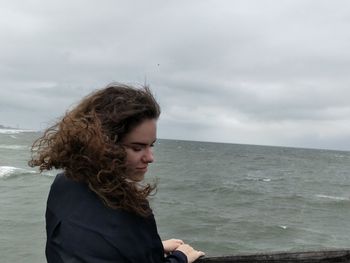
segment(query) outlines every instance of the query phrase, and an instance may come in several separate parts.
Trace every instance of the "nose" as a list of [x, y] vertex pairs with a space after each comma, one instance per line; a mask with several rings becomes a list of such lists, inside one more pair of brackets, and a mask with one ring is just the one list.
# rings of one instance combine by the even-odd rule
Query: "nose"
[[147, 147], [145, 150], [144, 154], [142, 158], [142, 161], [145, 163], [152, 163], [154, 162], [154, 158], [153, 151], [151, 147]]

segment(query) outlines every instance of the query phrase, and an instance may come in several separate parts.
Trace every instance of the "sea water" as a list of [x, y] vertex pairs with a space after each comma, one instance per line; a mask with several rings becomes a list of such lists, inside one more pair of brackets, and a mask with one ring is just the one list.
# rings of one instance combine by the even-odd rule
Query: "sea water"
[[[350, 152], [214, 143], [187, 141], [165, 140], [159, 139], [154, 148], [156, 161], [147, 175], [148, 180], [158, 179], [158, 191], [150, 200], [157, 221], [159, 233], [162, 239], [181, 238], [196, 248], [205, 251], [208, 256], [277, 251], [292, 251], [350, 247]], [[32, 263], [45, 262], [44, 250], [45, 244], [45, 205], [49, 189], [57, 170], [39, 174], [37, 170], [27, 166], [27, 162], [30, 158], [30, 146], [39, 133], [8, 130], [0, 130], [0, 262], [21, 262]]]

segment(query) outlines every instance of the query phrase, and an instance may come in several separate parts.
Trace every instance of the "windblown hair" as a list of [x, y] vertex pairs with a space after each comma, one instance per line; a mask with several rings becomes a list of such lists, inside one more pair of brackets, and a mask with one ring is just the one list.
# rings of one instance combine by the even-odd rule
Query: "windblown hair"
[[104, 202], [109, 207], [115, 209], [119, 208], [146, 217], [151, 213], [148, 203], [147, 198], [157, 186], [148, 184], [142, 186], [127, 179], [126, 172], [126, 152], [121, 142], [124, 137], [128, 133], [145, 119], [158, 119], [161, 109], [147, 86], [139, 89], [123, 84], [113, 83], [104, 88], [93, 93], [84, 98], [76, 107], [66, 113], [64, 117], [54, 125], [47, 129], [43, 135], [32, 144], [32, 157], [28, 164], [33, 167], [38, 166], [40, 171], [63, 168], [65, 176], [73, 180], [86, 183]]

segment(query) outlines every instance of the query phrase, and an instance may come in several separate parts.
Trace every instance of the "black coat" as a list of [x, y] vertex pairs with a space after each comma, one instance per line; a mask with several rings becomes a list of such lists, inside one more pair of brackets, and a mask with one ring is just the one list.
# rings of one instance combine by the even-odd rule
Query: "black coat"
[[47, 202], [46, 219], [47, 242], [46, 245], [46, 255], [48, 263], [69, 263], [73, 262], [110, 263], [114, 262], [129, 263], [158, 263], [162, 262], [181, 263], [187, 263], [187, 258], [182, 252], [177, 251], [164, 259], [164, 252], [161, 240], [158, 234], [156, 224], [153, 215], [147, 219], [124, 211], [119, 209], [111, 209], [104, 205], [94, 192], [91, 191], [85, 183], [77, 183], [67, 178], [62, 174], [58, 174], [52, 185]]

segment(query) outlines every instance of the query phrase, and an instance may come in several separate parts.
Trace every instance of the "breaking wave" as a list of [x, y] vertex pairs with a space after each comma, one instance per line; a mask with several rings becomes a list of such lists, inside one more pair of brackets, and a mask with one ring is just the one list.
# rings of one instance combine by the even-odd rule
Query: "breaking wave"
[[32, 170], [28, 170], [11, 166], [0, 166], [0, 178], [6, 178], [14, 176], [23, 174], [27, 174], [29, 173], [31, 174], [36, 173], [36, 172]]
[[27, 132], [36, 132], [35, 130], [31, 130], [17, 129], [0, 129], [0, 134], [17, 134]]

